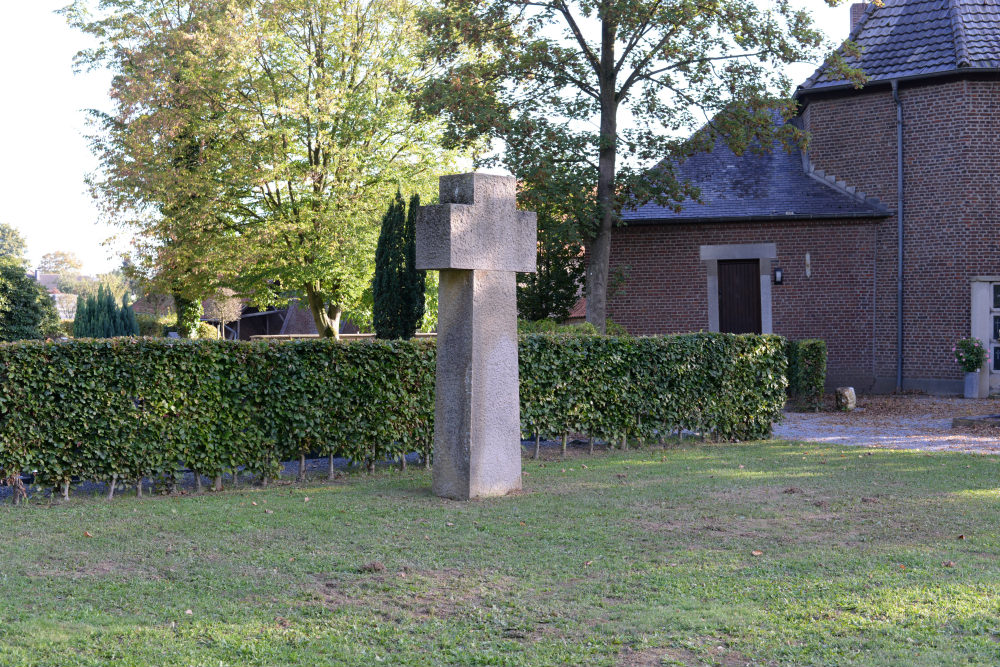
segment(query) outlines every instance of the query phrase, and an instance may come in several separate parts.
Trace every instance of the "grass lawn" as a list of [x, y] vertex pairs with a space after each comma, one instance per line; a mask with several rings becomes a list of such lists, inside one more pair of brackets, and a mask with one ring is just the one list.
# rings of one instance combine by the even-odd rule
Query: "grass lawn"
[[428, 475], [422, 470], [351, 476], [340, 481], [179, 497], [99, 499], [0, 507], [0, 665], [747, 665], [995, 665], [1000, 663], [1000, 457], [853, 449], [771, 442], [754, 444], [685, 446], [525, 464], [525, 493], [512, 497], [463, 504], [430, 496]]

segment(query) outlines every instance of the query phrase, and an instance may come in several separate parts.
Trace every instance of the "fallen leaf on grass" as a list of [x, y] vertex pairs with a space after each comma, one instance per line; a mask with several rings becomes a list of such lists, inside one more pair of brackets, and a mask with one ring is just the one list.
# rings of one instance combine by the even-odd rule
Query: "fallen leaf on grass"
[[949, 560], [942, 563], [943, 567], [955, 567], [956, 563], [953, 561]]
[[257, 503], [258, 502], [252, 501], [252, 505], [255, 506], [256, 506], [259, 504]]
[[309, 497], [305, 497], [304, 500], [304, 502], [308, 503], [310, 499]]
[[960, 534], [956, 539], [961, 540], [965, 540], [966, 538], [964, 534]]
[[589, 567], [594, 562], [591, 560], [589, 560], [584, 563], [584, 567]]
[[186, 615], [193, 615], [193, 611], [191, 609], [187, 609], [185, 612]]
[[446, 526], [451, 527], [455, 525], [453, 522], [446, 522]]
[[94, 536], [88, 531], [84, 531], [84, 537], [88, 538], [92, 538]]
[[756, 557], [758, 556], [762, 556], [763, 554], [763, 552], [759, 550], [753, 550], [751, 553], [751, 555]]
[[266, 514], [273, 514], [274, 512], [274, 511], [269, 509], [265, 509], [264, 512]]

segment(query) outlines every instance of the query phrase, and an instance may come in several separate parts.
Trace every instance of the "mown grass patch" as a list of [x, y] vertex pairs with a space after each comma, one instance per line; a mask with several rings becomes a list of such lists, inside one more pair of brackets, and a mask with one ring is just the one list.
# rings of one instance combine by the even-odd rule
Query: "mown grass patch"
[[698, 445], [525, 463], [525, 493], [512, 497], [463, 504], [434, 498], [424, 470], [351, 476], [337, 482], [252, 488], [198, 496], [72, 500], [64, 504], [38, 499], [22, 507], [0, 506], [0, 665], [308, 665], [325, 664], [578, 665], [994, 665], [1000, 659], [1000, 461], [994, 457], [855, 449], [771, 442], [737, 445]]

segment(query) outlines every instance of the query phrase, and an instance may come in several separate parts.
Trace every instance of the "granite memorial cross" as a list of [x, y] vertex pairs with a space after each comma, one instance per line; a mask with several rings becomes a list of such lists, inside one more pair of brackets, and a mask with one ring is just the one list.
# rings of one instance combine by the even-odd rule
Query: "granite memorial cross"
[[438, 496], [460, 499], [502, 495], [521, 488], [521, 465], [516, 294], [516, 273], [536, 271], [536, 214], [516, 210], [516, 178], [472, 173], [440, 177], [440, 204], [420, 208], [416, 224], [416, 269], [440, 270], [435, 407], [433, 491]]

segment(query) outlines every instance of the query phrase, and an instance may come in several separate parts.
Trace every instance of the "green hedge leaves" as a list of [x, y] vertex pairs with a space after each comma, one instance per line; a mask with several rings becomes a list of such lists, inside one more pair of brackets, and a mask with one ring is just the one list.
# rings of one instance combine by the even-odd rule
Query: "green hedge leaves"
[[[381, 461], [415, 451], [429, 453], [433, 435], [435, 348], [432, 341], [382, 341], [341, 343], [331, 340], [245, 343], [118, 338], [59, 342], [32, 341], [0, 345], [0, 478], [22, 471], [35, 471], [37, 483], [56, 487], [72, 479], [133, 481], [187, 467], [211, 478], [240, 466], [261, 477], [275, 476], [280, 462], [308, 453], [344, 457], [356, 462]], [[525, 435], [582, 432], [603, 439], [650, 438], [678, 427], [712, 433], [727, 440], [767, 437], [772, 422], [779, 418], [785, 392], [785, 358], [780, 337], [693, 334], [658, 338], [545, 335], [523, 336], [520, 349], [522, 423]]]
[[807, 407], [818, 411], [822, 404], [825, 387], [827, 364], [827, 349], [825, 341], [818, 339], [804, 339], [799, 341], [785, 340], [785, 351], [787, 359], [788, 395], [802, 402]]
[[620, 337], [548, 335], [525, 336], [520, 344], [521, 421], [524, 434], [540, 433], [549, 437], [572, 431], [616, 443], [624, 438], [643, 440], [658, 438], [680, 428], [705, 433], [727, 440], [743, 440], [768, 437], [773, 422], [779, 420], [785, 397], [786, 365], [782, 338], [775, 336], [743, 336], [701, 333], [660, 337]]

